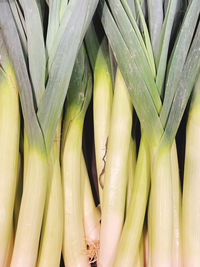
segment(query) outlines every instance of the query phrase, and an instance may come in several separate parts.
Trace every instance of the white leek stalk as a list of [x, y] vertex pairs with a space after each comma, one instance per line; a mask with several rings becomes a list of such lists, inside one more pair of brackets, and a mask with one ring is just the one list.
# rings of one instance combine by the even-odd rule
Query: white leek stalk
[[19, 213], [21, 201], [23, 186], [23, 172], [21, 155], [19, 152], [18, 165], [18, 177], [16, 193], [15, 199], [14, 212], [14, 231], [16, 231], [17, 227], [17, 225]]
[[144, 237], [143, 232], [142, 234], [139, 247], [138, 252], [138, 253], [135, 264], [134, 263], [134, 267], [144, 267]]
[[[13, 216], [15, 196], [17, 183], [18, 169], [19, 138], [20, 124], [20, 118], [18, 98], [18, 91], [17, 84], [13, 69], [9, 60], [7, 57], [5, 50], [2, 50], [1, 59], [2, 57], [2, 62], [1, 62], [3, 69], [0, 66], [0, 145], [1, 149], [0, 158], [0, 266], [6, 266], [6, 256], [9, 251], [10, 236], [13, 230]], [[0, 49], [2, 48], [0, 45]]]
[[90, 267], [89, 258], [87, 255], [87, 249], [85, 236], [83, 208], [84, 208], [84, 190], [85, 182], [81, 173], [82, 136], [84, 119], [87, 108], [91, 99], [92, 85], [91, 75], [87, 58], [84, 47], [83, 45], [78, 54], [71, 79], [68, 92], [66, 108], [66, 113], [64, 117], [64, 124], [62, 144], [61, 163], [61, 169], [63, 185], [64, 203], [64, 220], [63, 253], [64, 262], [66, 266]]
[[182, 267], [183, 262], [182, 259], [182, 241], [181, 220], [181, 189], [179, 173], [178, 158], [177, 154], [176, 143], [174, 142], [171, 149], [171, 168], [172, 180], [173, 200], [173, 233], [172, 254], [172, 267]]
[[[149, 220], [149, 262], [151, 262], [151, 266], [173, 266], [175, 267], [182, 266], [182, 248], [181, 225], [181, 201], [180, 184], [177, 153], [175, 141], [171, 148], [166, 147], [162, 147], [156, 156], [156, 159], [153, 160], [152, 187], [149, 212], [150, 213]], [[158, 229], [160, 229], [160, 234], [158, 234]]]
[[196, 84], [191, 103], [189, 113], [187, 124], [186, 133], [186, 143], [185, 158], [184, 175], [183, 198], [183, 212], [182, 216], [183, 232], [183, 251], [184, 267], [193, 267], [200, 266], [200, 211], [200, 195], [199, 191], [200, 185], [200, 138], [199, 140], [200, 132], [200, 107], [199, 103], [200, 97], [200, 75]]
[[85, 232], [85, 237], [87, 245], [87, 253], [89, 257], [91, 262], [95, 262], [97, 260], [99, 248], [100, 230], [100, 211], [98, 207], [96, 207], [93, 196], [89, 179], [86, 166], [84, 157], [82, 152], [81, 157], [81, 174], [82, 178], [81, 178], [84, 184], [84, 188], [83, 205], [84, 226]]
[[135, 172], [136, 162], [136, 143], [135, 139], [131, 138], [129, 150], [128, 167], [128, 177], [127, 190], [126, 211], [126, 215], [128, 211], [128, 208], [130, 201], [133, 189], [134, 181]]
[[94, 125], [94, 131], [95, 151], [97, 171], [99, 191], [100, 203], [102, 202], [102, 196], [104, 183], [105, 169], [107, 149], [108, 138], [109, 134], [111, 114], [112, 108], [113, 93], [112, 88], [112, 80], [110, 67], [106, 57], [105, 50], [105, 39], [101, 45], [98, 52], [95, 64], [94, 73], [93, 103]]
[[47, 191], [47, 195], [44, 214], [42, 231], [40, 245], [39, 255], [37, 263], [37, 267], [58, 267], [60, 264], [61, 253], [63, 237], [63, 195], [61, 181], [60, 158], [60, 140], [61, 124], [61, 120], [60, 120], [52, 146], [50, 155], [49, 160], [49, 164], [50, 170], [49, 174]]
[[24, 185], [17, 228], [12, 259], [11, 264], [12, 267], [34, 267], [36, 263], [37, 257], [40, 234], [42, 222], [44, 208], [46, 196], [47, 182], [49, 165], [48, 167], [48, 160], [45, 152], [40, 151], [40, 149], [32, 147], [29, 147], [29, 151], [25, 181]]
[[5, 264], [4, 266], [7, 267], [11, 266], [10, 265], [11, 260], [12, 256], [13, 249], [14, 239], [14, 230], [13, 227], [10, 233], [9, 242], [9, 244], [6, 257]]
[[146, 140], [144, 134], [142, 134], [136, 166], [134, 179], [131, 197], [125, 222], [121, 236], [118, 246], [116, 255], [114, 263], [114, 267], [130, 266], [134, 266], [137, 260], [141, 237], [142, 237], [142, 231], [143, 227], [146, 208], [149, 193], [150, 179], [150, 159], [148, 145]]
[[83, 219], [83, 191], [81, 187], [82, 182], [81, 179], [81, 168], [82, 138], [83, 120], [82, 116], [77, 116], [70, 124], [68, 130], [62, 154], [62, 173], [64, 196], [64, 230], [63, 249], [63, 253], [64, 261], [66, 266], [83, 267], [88, 267], [90, 266], [86, 251], [86, 245], [84, 228]]
[[151, 262], [151, 266], [156, 267], [172, 267], [172, 238], [173, 234], [172, 230], [173, 224], [173, 212], [172, 187], [171, 164], [171, 160], [170, 155], [171, 149], [167, 146], [163, 145], [156, 151], [156, 155], [152, 159], [151, 183], [150, 206], [150, 244]]
[[99, 266], [108, 267], [113, 266], [115, 256], [118, 243], [121, 233], [124, 221], [125, 206], [126, 198], [126, 192], [128, 172], [128, 158], [132, 124], [132, 113], [133, 109], [129, 93], [119, 69], [118, 68], [116, 75], [114, 96], [112, 110], [110, 132], [108, 142], [107, 155], [105, 171], [105, 181], [103, 195], [102, 218], [101, 222], [100, 245]]
[[150, 267], [150, 264], [148, 260], [149, 259], [149, 255], [147, 254], [149, 254], [148, 239], [148, 231], [146, 226], [145, 225], [143, 230], [144, 232], [144, 266], [146, 267]]

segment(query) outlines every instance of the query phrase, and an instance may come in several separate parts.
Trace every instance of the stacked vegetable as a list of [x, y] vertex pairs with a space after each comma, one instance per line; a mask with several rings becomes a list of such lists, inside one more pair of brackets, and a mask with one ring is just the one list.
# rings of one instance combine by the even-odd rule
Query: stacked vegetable
[[200, 200], [199, 195], [200, 173], [199, 165], [200, 99], [200, 9], [199, 0], [192, 0], [188, 2], [181, 0], [99, 0], [65, 0], [20, 0], [0, 0], [0, 143], [1, 147], [0, 162], [0, 266], [24, 267], [39, 266], [94, 266], [109, 267], [113, 266], [162, 267], [200, 267]]

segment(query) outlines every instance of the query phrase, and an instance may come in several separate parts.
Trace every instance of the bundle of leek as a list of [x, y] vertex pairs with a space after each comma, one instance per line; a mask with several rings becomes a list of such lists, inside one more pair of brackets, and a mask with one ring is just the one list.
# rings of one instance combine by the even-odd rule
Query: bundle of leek
[[[54, 266], [59, 264], [62, 241], [62, 230], [58, 232], [59, 238], [54, 234], [55, 239], [51, 240], [51, 233], [54, 223], [48, 221], [52, 216], [57, 208], [51, 200], [54, 193], [57, 196], [61, 190], [59, 178], [59, 147], [52, 147], [52, 142], [54, 138], [58, 122], [61, 114], [69, 83], [70, 78], [77, 53], [84, 36], [85, 32], [94, 12], [97, 1], [91, 2], [86, 0], [80, 2], [76, 0], [65, 3], [62, 1], [49, 1], [49, 14], [47, 46], [47, 54], [45, 46], [42, 20], [43, 22], [42, 2], [30, 0], [21, 2], [15, 1], [4, 1], [0, 3], [0, 24], [5, 42], [14, 68], [18, 84], [24, 122], [25, 128], [25, 139], [27, 135], [28, 145], [25, 145], [25, 158], [23, 191], [12, 257], [11, 266], [34, 266], [37, 260], [38, 248], [45, 203], [46, 200], [46, 206], [38, 264], [41, 266]], [[50, 190], [54, 180], [50, 184], [48, 180], [50, 166], [54, 161], [52, 173], [57, 172], [57, 189]], [[62, 196], [58, 202], [60, 214], [62, 212]], [[50, 192], [51, 196], [46, 199], [46, 192]], [[59, 223], [56, 219], [55, 223], [58, 230]], [[11, 227], [11, 217], [7, 227]], [[55, 157], [52, 162], [51, 152]], [[13, 191], [13, 199], [15, 195]]]
[[[178, 205], [173, 203], [179, 193], [179, 188], [176, 187], [176, 196], [173, 197], [172, 174], [173, 174], [170, 154], [176, 153], [175, 149], [171, 150], [172, 145], [185, 108], [192, 89], [199, 71], [200, 62], [199, 51], [199, 30], [200, 26], [198, 20], [200, 9], [198, 1], [194, 0], [190, 1], [169, 61], [167, 59], [169, 44], [174, 18], [176, 13], [177, 1], [172, 0], [168, 2], [168, 8], [165, 17], [159, 42], [159, 51], [156, 61], [157, 72], [155, 72], [155, 65], [149, 36], [146, 24], [138, 1], [136, 2], [144, 34], [144, 40], [141, 34], [136, 22], [126, 1], [110, 1], [101, 1], [101, 6], [102, 22], [120, 69], [130, 93], [134, 107], [141, 123], [142, 133], [147, 139], [147, 143], [150, 150], [151, 170], [151, 187], [149, 213], [149, 255], [151, 262], [151, 266], [172, 266], [174, 261], [172, 253], [173, 235], [177, 232], [172, 229], [177, 227], [177, 218], [174, 217], [181, 214], [179, 212], [173, 213], [173, 205]], [[116, 245], [117, 240], [110, 237], [116, 243], [112, 245], [112, 251], [109, 256], [102, 252], [100, 247], [100, 259], [105, 257], [110, 258], [106, 260], [115, 266], [133, 266], [136, 257], [142, 230], [148, 193], [147, 178], [144, 187], [138, 185], [140, 178], [135, 177], [135, 186], [139, 187], [133, 192], [130, 204], [131, 208], [127, 215], [119, 243]], [[116, 235], [115, 229], [112, 229], [107, 222], [102, 220], [102, 229], [108, 229]], [[114, 183], [106, 190], [110, 195], [116, 193]], [[110, 203], [105, 201], [105, 207], [102, 212], [106, 211]], [[160, 98], [163, 94], [164, 91], [164, 98], [162, 103]], [[138, 161], [138, 166], [141, 161], [139, 152]], [[117, 192], [118, 198], [122, 197], [123, 193], [119, 194]], [[106, 244], [101, 243], [102, 251]], [[141, 191], [146, 187], [145, 194]], [[122, 228], [122, 225], [119, 229], [119, 235]], [[118, 209], [118, 215], [122, 213]], [[137, 165], [136, 167], [136, 175], [137, 177]], [[112, 212], [109, 216], [112, 218]], [[115, 209], [119, 206], [116, 204]], [[113, 193], [109, 191], [113, 189]], [[188, 28], [190, 29], [189, 35]]]
[[[101, 0], [96, 15], [100, 17], [106, 36], [100, 31], [100, 39], [95, 17], [94, 22], [90, 25], [98, 0], [50, 0], [46, 3], [42, 0], [0, 1], [0, 121], [2, 125], [0, 131], [1, 158], [0, 165], [0, 266], [22, 267], [43, 266], [59, 266], [62, 251], [65, 266], [90, 266], [92, 262], [97, 260], [97, 265], [103, 267], [119, 266], [150, 267], [183, 267], [198, 266], [200, 262], [199, 199], [198, 189], [199, 179], [198, 155], [200, 66], [200, 9], [199, 0], [191, 0], [187, 4], [177, 0], [164, 1], [160, 0]], [[82, 149], [83, 128], [87, 109], [93, 96], [94, 141], [101, 210], [95, 206], [85, 160]], [[187, 125], [186, 151], [182, 203], [176, 142], [175, 137], [191, 94], [192, 94]], [[138, 141], [138, 155], [136, 151], [135, 128], [136, 115], [134, 109], [139, 120], [141, 137]], [[20, 137], [20, 119], [18, 91], [22, 110], [22, 129]], [[183, 5], [186, 10], [180, 15]], [[145, 215], [148, 222], [146, 226]]]

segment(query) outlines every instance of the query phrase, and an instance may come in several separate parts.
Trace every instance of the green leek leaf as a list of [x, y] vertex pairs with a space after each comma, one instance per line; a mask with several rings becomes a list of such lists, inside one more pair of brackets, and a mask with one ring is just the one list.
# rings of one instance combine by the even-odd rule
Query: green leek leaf
[[148, 8], [148, 17], [149, 25], [151, 40], [152, 45], [155, 57], [156, 58], [159, 45], [160, 36], [163, 23], [163, 0], [147, 0]]
[[45, 138], [47, 150], [49, 150], [51, 145], [62, 110], [64, 102], [66, 96], [71, 75], [78, 50], [79, 49], [85, 34], [88, 25], [91, 21], [93, 14], [97, 4], [97, 0], [90, 2], [89, 0], [85, 0], [80, 2], [76, 2], [76, 5], [72, 12], [70, 19], [60, 41], [49, 72], [49, 77], [45, 93], [41, 101], [41, 103], [37, 113]]
[[157, 70], [157, 74], [156, 81], [157, 87], [161, 96], [163, 96], [163, 92], [164, 86], [163, 88], [165, 76], [167, 63], [167, 59], [169, 47], [170, 40], [171, 36], [172, 28], [174, 22], [176, 11], [177, 4], [178, 0], [171, 0], [169, 3], [166, 15], [164, 21], [161, 34], [159, 41], [159, 47], [156, 59]]
[[39, 11], [37, 4], [35, 0], [21, 0], [21, 3], [23, 10], [25, 18], [26, 30], [28, 50], [28, 57], [30, 74], [36, 100], [37, 106], [38, 108], [40, 101], [45, 89], [45, 82], [46, 64], [46, 60], [44, 43], [42, 23]]
[[149, 140], [153, 145], [158, 141], [158, 136], [162, 136], [163, 130], [158, 114], [153, 101], [145, 84], [138, 69], [136, 64], [134, 64], [133, 60], [130, 55], [130, 53], [122, 37], [112, 16], [106, 3], [101, 1], [102, 15], [101, 20], [110, 43], [122, 74], [126, 83], [132, 98], [133, 105], [140, 120], [142, 127], [146, 133], [148, 133]]
[[166, 126], [165, 132], [163, 138], [163, 142], [166, 142], [172, 145], [174, 139], [177, 131], [189, 98], [196, 80], [200, 70], [200, 24], [199, 22], [198, 27], [193, 41], [188, 55], [182, 71], [177, 90], [175, 94], [169, 116]]
[[37, 146], [41, 150], [45, 150], [45, 146], [43, 136], [37, 118], [34, 108], [32, 90], [24, 58], [23, 52], [15, 23], [12, 14], [10, 7], [7, 1], [2, 1], [4, 2], [0, 2], [0, 26], [2, 30], [4, 40], [8, 49], [9, 56], [12, 62], [15, 72], [17, 80], [19, 87], [19, 92], [21, 103], [24, 120], [25, 128], [27, 133], [28, 139], [30, 145]]
[[191, 0], [188, 8], [177, 39], [173, 49], [169, 64], [168, 65], [168, 71], [166, 84], [165, 91], [163, 106], [161, 113], [161, 120], [163, 125], [165, 126], [173, 100], [182, 72], [185, 62], [191, 43], [196, 26], [197, 21], [199, 16], [200, 10], [199, 0]]
[[145, 82], [150, 93], [152, 97], [157, 110], [161, 110], [161, 104], [160, 97], [158, 93], [154, 79], [154, 77], [146, 57], [135, 32], [129, 20], [128, 19], [126, 14], [119, 0], [108, 0], [109, 4], [112, 10], [113, 16], [115, 19], [120, 32], [130, 52], [130, 56], [133, 60], [136, 65], [142, 76], [142, 78]]
[[57, 33], [59, 27], [60, 19], [60, 9], [61, 1], [59, 0], [50, 0], [49, 3], [49, 11], [48, 24], [47, 35], [47, 39], [46, 43], [48, 54], [51, 49], [53, 45], [56, 33]]

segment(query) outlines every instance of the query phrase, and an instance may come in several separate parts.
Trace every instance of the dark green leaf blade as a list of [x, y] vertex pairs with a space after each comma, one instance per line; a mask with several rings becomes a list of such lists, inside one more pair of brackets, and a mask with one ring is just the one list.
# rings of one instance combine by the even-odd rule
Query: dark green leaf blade
[[168, 72], [166, 85], [165, 89], [165, 93], [162, 111], [161, 112], [161, 120], [163, 125], [165, 126], [170, 110], [173, 100], [182, 72], [188, 52], [193, 36], [196, 26], [200, 11], [200, 7], [199, 0], [192, 0], [189, 5], [179, 34], [172, 53], [170, 61], [168, 65]]
[[157, 110], [160, 111], [161, 109], [161, 103], [159, 94], [154, 80], [154, 76], [151, 69], [147, 59], [141, 45], [133, 28], [124, 10], [122, 5], [121, 5], [119, 0], [109, 0], [109, 4], [117, 25], [124, 40], [130, 52], [130, 55], [133, 59], [136, 65], [142, 76], [143, 81], [144, 80], [147, 87], [151, 95]]
[[185, 64], [181, 76], [175, 96], [173, 100], [172, 106], [170, 112], [163, 138], [163, 142], [168, 142], [171, 146], [172, 144], [174, 139], [177, 131], [189, 98], [194, 85], [198, 75], [199, 75], [200, 71], [200, 23], [199, 23], [197, 31], [190, 50]]
[[171, 36], [172, 28], [176, 13], [176, 11], [178, 0], [171, 0], [169, 3], [167, 11], [162, 29], [161, 35], [159, 41], [159, 47], [156, 59], [157, 67], [157, 74], [156, 81], [157, 87], [161, 96], [163, 96], [163, 87], [165, 76], [167, 63], [167, 59], [169, 47], [170, 40]]
[[9, 56], [12, 62], [17, 80], [23, 115], [25, 127], [27, 133], [28, 139], [30, 145], [37, 146], [40, 150], [44, 150], [45, 148], [42, 132], [38, 123], [36, 115], [34, 108], [32, 91], [31, 86], [29, 79], [25, 61], [20, 41], [15, 24], [9, 5], [7, 1], [2, 1], [4, 2], [0, 2], [0, 26], [2, 30], [3, 36], [8, 50]]

